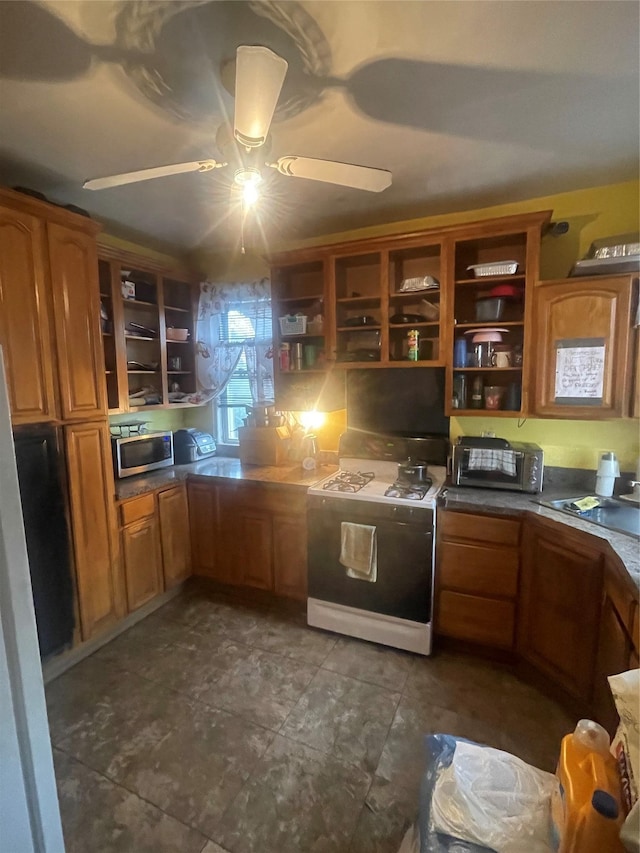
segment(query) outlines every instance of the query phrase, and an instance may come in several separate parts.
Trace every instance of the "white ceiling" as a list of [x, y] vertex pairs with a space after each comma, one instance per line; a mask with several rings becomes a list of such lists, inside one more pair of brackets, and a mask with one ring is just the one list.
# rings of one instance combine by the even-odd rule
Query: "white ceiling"
[[59, 0], [37, 2], [0, 2], [0, 182], [31, 187], [55, 201], [79, 205], [121, 235], [180, 248], [228, 249], [238, 243], [240, 219], [237, 205], [231, 201], [229, 170], [176, 176], [99, 192], [82, 190], [84, 179], [204, 157], [221, 158], [214, 141], [217, 129], [233, 112], [233, 99], [220, 83], [220, 68], [240, 44], [265, 44], [287, 59], [290, 68], [272, 130], [272, 159], [290, 153], [390, 169], [394, 184], [379, 195], [271, 173], [250, 243], [282, 246], [291, 240], [396, 220], [466, 209], [638, 178], [639, 151], [639, 8], [635, 0], [512, 2], [331, 0], [244, 2], [185, 0], [178, 2]]

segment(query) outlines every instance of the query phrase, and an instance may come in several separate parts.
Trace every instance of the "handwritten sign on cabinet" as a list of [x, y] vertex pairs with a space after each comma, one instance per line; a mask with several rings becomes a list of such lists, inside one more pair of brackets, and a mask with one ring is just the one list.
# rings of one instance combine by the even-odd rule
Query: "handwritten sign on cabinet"
[[565, 405], [602, 405], [606, 350], [604, 338], [594, 338], [592, 339], [568, 339], [556, 341], [555, 403]]

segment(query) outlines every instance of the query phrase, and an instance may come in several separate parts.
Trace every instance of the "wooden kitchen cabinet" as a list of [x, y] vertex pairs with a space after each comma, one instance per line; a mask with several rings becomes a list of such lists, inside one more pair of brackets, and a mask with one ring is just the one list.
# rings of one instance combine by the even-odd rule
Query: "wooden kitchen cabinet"
[[186, 579], [191, 573], [191, 541], [186, 488], [180, 485], [123, 500], [120, 504], [121, 540], [127, 592], [127, 604], [130, 612], [142, 606], [164, 591]]
[[106, 408], [101, 365], [102, 355], [99, 327], [96, 236], [101, 227], [89, 219], [15, 191], [0, 188], [0, 341], [4, 349], [13, 422], [24, 423], [61, 419], [71, 421], [105, 418]]
[[599, 626], [604, 564], [603, 552], [597, 547], [591, 547], [585, 536], [573, 533], [557, 524], [531, 520], [526, 523], [523, 540], [520, 609], [518, 623], [518, 654], [585, 706], [591, 701]]
[[[532, 344], [537, 360], [536, 364], [532, 413], [537, 416], [588, 419], [624, 417], [629, 414], [631, 401], [632, 365], [632, 311], [635, 306], [634, 280], [631, 276], [575, 278], [563, 281], [547, 281], [537, 283], [534, 294], [534, 330]], [[604, 347], [604, 364], [601, 370], [594, 369], [594, 376], [602, 375], [601, 393], [593, 390], [594, 380], [589, 375], [589, 366], [586, 362], [576, 363], [572, 379], [565, 371], [566, 381], [562, 384], [562, 375], [556, 375], [559, 355], [563, 349], [586, 347], [599, 354]], [[575, 396], [583, 385], [585, 397]]]
[[440, 512], [437, 525], [436, 568], [436, 634], [511, 652], [514, 647], [520, 564], [519, 548], [521, 528], [520, 520], [450, 511]]
[[3, 349], [6, 376], [13, 424], [20, 424], [54, 420], [57, 416], [54, 386], [54, 367], [51, 355], [52, 345], [45, 226], [42, 220], [31, 214], [2, 206], [2, 197], [0, 194], [0, 343]]
[[306, 517], [305, 513], [292, 514], [286, 515], [274, 514], [273, 519], [273, 573], [274, 591], [279, 595], [290, 598], [306, 601], [307, 595], [307, 536]]
[[124, 527], [122, 531], [122, 551], [126, 583], [128, 611], [132, 612], [157, 596], [163, 591], [162, 560], [160, 545], [159, 525], [156, 516], [152, 516]]
[[114, 487], [109, 432], [106, 422], [67, 425], [64, 430], [67, 465], [73, 547], [82, 636], [85, 641], [110, 626], [123, 616], [125, 611], [124, 587], [117, 543], [117, 525], [114, 508]]
[[162, 554], [162, 560], [165, 589], [169, 589], [187, 578], [191, 573], [191, 546], [189, 524], [189, 514], [186, 490], [184, 486], [163, 490], [158, 493], [158, 508]]
[[192, 564], [194, 573], [224, 583], [234, 582], [228, 571], [229, 563], [226, 546], [227, 532], [224, 527], [220, 508], [222, 487], [214, 483], [191, 482], [187, 486], [191, 541]]
[[[540, 247], [542, 231], [551, 219], [551, 211], [542, 211], [462, 226], [452, 236], [454, 248], [451, 312], [448, 325], [452, 332], [449, 342], [446, 400], [446, 413], [462, 416], [516, 417], [526, 412], [529, 402], [529, 375], [537, 369], [535, 353], [531, 347], [531, 322], [534, 286], [539, 274]], [[512, 363], [508, 366], [476, 365], [473, 360], [473, 333], [498, 326], [501, 330], [502, 344], [510, 347]], [[471, 408], [471, 387], [478, 379], [482, 390], [491, 385], [505, 389], [498, 409], [486, 409], [483, 399], [479, 408]], [[478, 301], [493, 297], [493, 288], [506, 286], [513, 289], [513, 295], [502, 299], [501, 313], [487, 319], [477, 320], [480, 306], [488, 304]], [[514, 274], [503, 273], [497, 266], [495, 273], [478, 275], [469, 267], [491, 264], [504, 266], [509, 261], [518, 263]], [[455, 365], [453, 355], [455, 340], [461, 338], [467, 341], [468, 362], [466, 366]]]
[[[98, 250], [99, 295], [105, 317], [102, 332], [104, 360], [100, 368], [110, 413], [143, 411], [184, 405], [172, 395], [179, 393], [188, 394], [196, 391], [196, 345], [195, 326], [199, 291], [192, 273], [184, 269], [169, 269], [148, 257], [114, 249], [111, 245], [99, 244]], [[188, 329], [187, 340], [172, 340], [168, 331], [172, 328]], [[124, 298], [122, 290], [123, 280], [128, 282], [134, 291], [132, 298]], [[135, 396], [145, 389], [149, 390], [142, 396]], [[176, 384], [179, 390], [171, 390]]]
[[62, 418], [68, 420], [86, 420], [103, 417], [107, 414], [106, 397], [103, 375], [103, 360], [100, 336], [100, 304], [99, 299], [97, 247], [95, 237], [55, 223], [48, 223], [47, 229], [50, 260]]
[[190, 481], [188, 487], [194, 573], [231, 585], [251, 587], [271, 591], [283, 596], [301, 599], [306, 597], [307, 549], [306, 536], [306, 504], [301, 492], [293, 488], [246, 482], [216, 482]]
[[607, 676], [619, 673], [638, 666], [638, 652], [640, 645], [637, 635], [637, 626], [633, 626], [637, 618], [638, 604], [630, 595], [615, 566], [608, 560], [603, 592], [594, 680], [593, 703], [597, 719], [613, 735], [618, 721], [618, 717], [608, 681]]

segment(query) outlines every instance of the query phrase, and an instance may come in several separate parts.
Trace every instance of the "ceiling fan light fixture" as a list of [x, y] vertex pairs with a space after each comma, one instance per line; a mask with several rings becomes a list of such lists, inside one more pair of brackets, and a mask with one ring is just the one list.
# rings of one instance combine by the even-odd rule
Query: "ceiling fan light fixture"
[[236, 170], [234, 177], [234, 182], [241, 188], [242, 192], [243, 205], [247, 208], [252, 206], [257, 200], [259, 196], [259, 186], [263, 179], [260, 170], [254, 167], [247, 167]]
[[280, 93], [288, 67], [288, 62], [264, 46], [238, 46], [236, 58], [234, 137], [248, 149], [259, 147], [265, 143]]

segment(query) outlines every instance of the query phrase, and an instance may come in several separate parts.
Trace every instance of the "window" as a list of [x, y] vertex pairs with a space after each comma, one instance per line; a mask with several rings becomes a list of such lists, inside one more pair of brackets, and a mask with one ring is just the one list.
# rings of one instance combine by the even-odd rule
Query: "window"
[[226, 387], [217, 400], [218, 437], [221, 444], [238, 444], [238, 430], [247, 414], [246, 407], [259, 401], [272, 402], [274, 398], [272, 345], [272, 325], [271, 302], [267, 299], [257, 301], [253, 299], [229, 304], [226, 312], [222, 315], [219, 327], [220, 341], [231, 344], [244, 344], [239, 360]]

